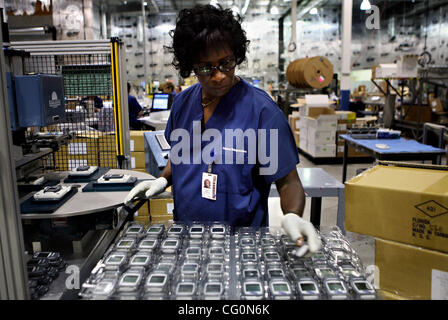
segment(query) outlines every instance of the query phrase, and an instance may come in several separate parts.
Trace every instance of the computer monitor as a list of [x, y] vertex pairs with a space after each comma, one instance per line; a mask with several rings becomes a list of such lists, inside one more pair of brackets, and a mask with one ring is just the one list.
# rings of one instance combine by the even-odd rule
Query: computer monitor
[[164, 93], [154, 93], [152, 102], [152, 106], [151, 111], [162, 111], [169, 110], [172, 102], [172, 97], [170, 94]]

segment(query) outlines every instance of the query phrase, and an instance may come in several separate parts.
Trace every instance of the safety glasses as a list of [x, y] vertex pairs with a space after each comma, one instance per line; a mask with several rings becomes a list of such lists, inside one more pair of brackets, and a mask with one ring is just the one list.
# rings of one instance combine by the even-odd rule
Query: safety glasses
[[195, 74], [198, 76], [210, 76], [217, 70], [218, 70], [222, 72], [228, 72], [232, 70], [236, 67], [236, 61], [234, 57], [220, 61], [219, 65], [215, 67], [210, 64], [199, 64], [194, 70]]

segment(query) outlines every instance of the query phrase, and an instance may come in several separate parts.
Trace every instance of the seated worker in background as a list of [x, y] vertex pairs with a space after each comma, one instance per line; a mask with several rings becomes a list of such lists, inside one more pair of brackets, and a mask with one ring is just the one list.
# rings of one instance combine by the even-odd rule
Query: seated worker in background
[[[149, 198], [162, 192], [172, 183], [174, 201], [173, 220], [185, 223], [215, 221], [224, 221], [233, 227], [252, 227], [257, 228], [269, 226], [268, 199], [272, 183], [276, 184], [283, 213], [281, 224], [287, 235], [301, 248], [307, 241], [307, 255], [317, 252], [322, 245], [313, 224], [302, 218], [305, 202], [305, 194], [297, 170], [299, 158], [294, 138], [287, 119], [272, 99], [262, 90], [255, 87], [235, 74], [235, 67], [246, 60], [248, 41], [241, 27], [242, 17], [234, 17], [232, 10], [208, 5], [198, 5], [193, 8], [181, 10], [177, 18], [175, 30], [170, 33], [173, 39], [172, 48], [174, 55], [173, 64], [184, 79], [194, 72], [199, 82], [180, 93], [174, 101], [164, 135], [171, 147], [169, 161], [158, 179], [138, 183], [123, 201], [127, 206], [136, 198]], [[260, 149], [271, 157], [267, 162]], [[228, 139], [228, 131], [233, 132]]]
[[182, 90], [181, 86], [179, 85], [177, 85], [174, 90], [175, 90], [176, 94], [179, 94]]
[[97, 112], [101, 109], [103, 108], [103, 100], [98, 96], [91, 95], [81, 99], [81, 105], [82, 105], [87, 109], [88, 108], [87, 103], [93, 101], [93, 105], [95, 109], [95, 112]]
[[130, 83], [127, 83], [128, 95], [128, 105], [129, 121], [130, 129], [133, 130], [140, 130], [143, 126], [143, 124], [138, 120], [137, 119], [143, 116], [143, 109], [135, 97], [130, 95], [131, 87]]

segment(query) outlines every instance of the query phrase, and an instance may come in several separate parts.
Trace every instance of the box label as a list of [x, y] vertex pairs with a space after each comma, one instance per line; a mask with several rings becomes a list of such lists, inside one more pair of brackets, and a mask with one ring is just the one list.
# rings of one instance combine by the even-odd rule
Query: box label
[[432, 222], [430, 219], [444, 215], [448, 214], [448, 209], [441, 204], [433, 200], [432, 200], [413, 206], [428, 217], [421, 217], [423, 218], [415, 217], [412, 218], [412, 233], [413, 237], [420, 239], [430, 240], [436, 237], [448, 239], [448, 233], [436, 222]]
[[82, 155], [87, 154], [87, 143], [69, 143], [68, 147], [68, 151], [70, 155]]
[[136, 168], [136, 162], [135, 157], [131, 157], [131, 167], [132, 169]]
[[174, 203], [167, 203], [167, 213], [172, 214], [173, 214], [174, 207]]
[[130, 151], [132, 152], [136, 151], [134, 149], [134, 140], [130, 140]]
[[434, 300], [448, 300], [448, 272], [440, 271], [441, 270], [432, 269], [431, 293], [431, 299]]

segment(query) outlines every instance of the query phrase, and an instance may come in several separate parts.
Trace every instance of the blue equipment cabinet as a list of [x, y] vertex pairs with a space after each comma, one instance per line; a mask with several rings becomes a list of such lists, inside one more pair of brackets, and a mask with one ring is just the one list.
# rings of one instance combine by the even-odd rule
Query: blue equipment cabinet
[[62, 76], [54, 75], [39, 74], [37, 75], [14, 76], [15, 83], [18, 119], [20, 127], [42, 126], [46, 126], [65, 121], [65, 116], [64, 93], [63, 80]]
[[12, 73], [10, 72], [6, 72], [7, 89], [8, 95], [8, 101], [10, 113], [11, 130], [15, 131], [19, 129], [20, 129], [19, 123], [18, 121], [17, 108], [15, 95], [15, 91], [14, 84], [12, 80]]

